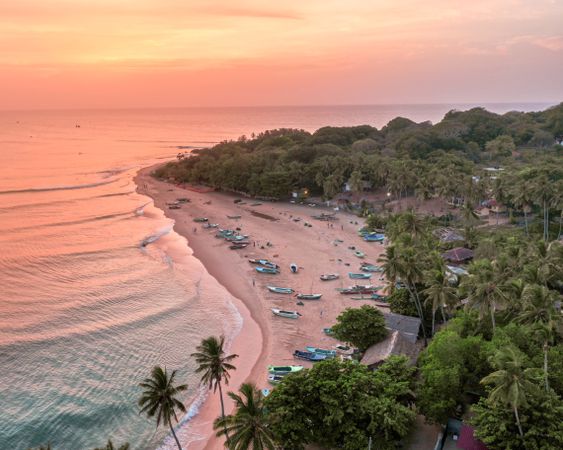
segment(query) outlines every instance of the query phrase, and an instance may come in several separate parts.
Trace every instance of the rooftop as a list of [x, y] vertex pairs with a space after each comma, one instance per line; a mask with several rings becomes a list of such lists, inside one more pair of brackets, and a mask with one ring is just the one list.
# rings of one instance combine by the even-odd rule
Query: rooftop
[[408, 342], [413, 343], [417, 342], [421, 322], [420, 318], [391, 313], [384, 313], [386, 325], [387, 329], [394, 330], [401, 332], [403, 338], [405, 338]]

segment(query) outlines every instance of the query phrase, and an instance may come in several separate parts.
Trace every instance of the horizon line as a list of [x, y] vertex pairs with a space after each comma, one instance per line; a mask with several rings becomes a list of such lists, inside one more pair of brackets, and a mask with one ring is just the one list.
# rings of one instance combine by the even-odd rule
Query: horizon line
[[98, 107], [100, 106], [86, 107], [36, 108], [0, 108], [0, 113], [11, 112], [46, 112], [50, 111], [54, 112], [77, 111], [120, 111], [143, 110], [177, 110], [200, 109], [256, 109], [279, 108], [292, 108], [347, 107], [364, 107], [385, 106], [389, 107], [418, 106], [445, 106], [450, 105], [469, 106], [480, 107], [478, 106], [507, 105], [556, 105], [563, 102], [563, 100], [514, 101], [462, 102], [453, 101], [451, 102], [442, 102], [386, 103], [353, 103], [331, 104], [276, 104], [254, 105], [233, 105], [221, 106], [217, 105], [177, 106], [132, 106]]

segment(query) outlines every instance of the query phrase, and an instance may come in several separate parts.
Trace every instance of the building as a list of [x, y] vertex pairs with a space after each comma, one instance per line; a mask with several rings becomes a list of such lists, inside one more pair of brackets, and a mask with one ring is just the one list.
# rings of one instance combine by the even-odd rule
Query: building
[[468, 248], [462, 247], [458, 247], [447, 251], [442, 254], [442, 258], [454, 264], [459, 264], [467, 262], [474, 258], [474, 252]]
[[400, 355], [407, 356], [412, 364], [415, 363], [419, 351], [418, 346], [409, 341], [402, 333], [396, 330], [392, 330], [384, 340], [369, 347], [364, 354], [361, 363], [367, 366], [371, 369], [375, 369], [385, 361], [389, 357], [395, 355]]
[[477, 439], [474, 435], [474, 429], [461, 421], [456, 419], [450, 418], [447, 423], [445, 430], [436, 443], [435, 450], [488, 450], [484, 443]]
[[445, 227], [447, 228], [440, 228], [436, 229], [433, 233], [442, 243], [449, 243], [460, 242], [464, 240], [463, 235], [457, 231], [451, 228]]
[[391, 331], [397, 331], [401, 333], [402, 337], [407, 341], [413, 344], [417, 341], [421, 324], [420, 318], [391, 313], [384, 313], [386, 328]]

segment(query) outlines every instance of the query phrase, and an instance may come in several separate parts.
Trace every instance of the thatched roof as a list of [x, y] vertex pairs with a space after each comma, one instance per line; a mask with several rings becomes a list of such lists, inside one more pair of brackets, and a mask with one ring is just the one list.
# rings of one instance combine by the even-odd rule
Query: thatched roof
[[459, 263], [467, 261], [473, 258], [474, 252], [468, 248], [460, 247], [455, 248], [443, 253], [442, 256], [443, 259], [456, 263]]
[[386, 327], [392, 331], [398, 331], [402, 333], [403, 337], [412, 343], [417, 341], [421, 323], [420, 318], [391, 313], [384, 313], [386, 325]]
[[417, 346], [409, 341], [401, 332], [395, 330], [390, 332], [386, 338], [382, 341], [369, 347], [362, 358], [361, 363], [370, 367], [378, 365], [392, 355], [403, 355], [408, 357], [413, 364], [416, 360], [418, 350]]
[[451, 228], [440, 228], [436, 229], [433, 233], [441, 242], [445, 243], [449, 243], [463, 241], [464, 239], [463, 235], [457, 231]]

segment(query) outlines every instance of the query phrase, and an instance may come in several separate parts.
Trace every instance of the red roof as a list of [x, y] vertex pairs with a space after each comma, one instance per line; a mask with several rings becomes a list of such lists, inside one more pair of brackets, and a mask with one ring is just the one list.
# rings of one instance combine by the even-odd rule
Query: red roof
[[474, 437], [474, 429], [466, 425], [462, 425], [457, 443], [456, 444], [457, 448], [464, 450], [488, 450], [486, 446], [481, 441]]

